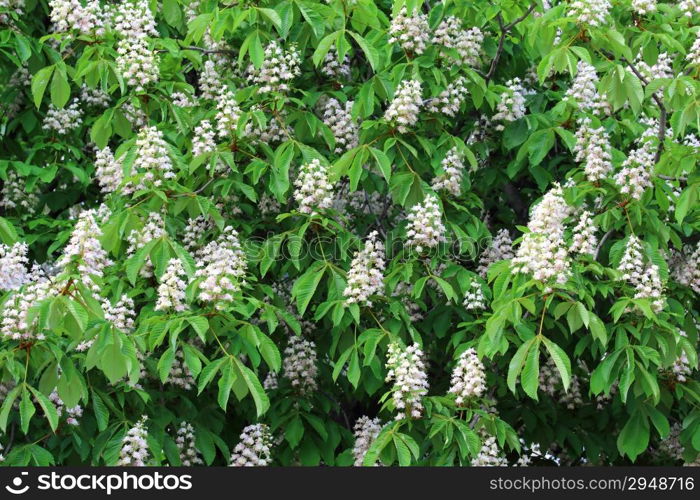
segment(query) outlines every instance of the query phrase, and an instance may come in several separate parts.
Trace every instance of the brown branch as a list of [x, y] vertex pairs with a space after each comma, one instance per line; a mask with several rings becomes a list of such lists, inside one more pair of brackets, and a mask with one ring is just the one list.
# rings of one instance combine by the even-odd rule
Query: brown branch
[[533, 3], [525, 13], [510, 23], [506, 25], [503, 23], [503, 19], [500, 13], [497, 15], [497, 19], [501, 32], [496, 53], [493, 59], [488, 72], [485, 77], [485, 82], [488, 84], [492, 77], [494, 76], [498, 62], [503, 51], [505, 38], [512, 29], [514, 27], [519, 23], [526, 19], [535, 8], [537, 4]]
[[182, 47], [181, 50], [191, 50], [200, 52], [206, 54], [223, 54], [236, 55], [236, 52], [234, 50], [224, 49], [207, 49], [194, 46], [188, 46], [186, 47]]

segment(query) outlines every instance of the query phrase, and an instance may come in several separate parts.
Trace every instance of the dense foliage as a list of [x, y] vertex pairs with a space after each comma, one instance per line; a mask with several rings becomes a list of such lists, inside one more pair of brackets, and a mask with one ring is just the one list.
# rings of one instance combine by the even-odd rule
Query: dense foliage
[[0, 0], [0, 243], [0, 428], [5, 464], [457, 465], [693, 463], [700, 452], [700, 383], [697, 354], [700, 281], [698, 139], [700, 112], [700, 2], [643, 0], [498, 1], [248, 0]]

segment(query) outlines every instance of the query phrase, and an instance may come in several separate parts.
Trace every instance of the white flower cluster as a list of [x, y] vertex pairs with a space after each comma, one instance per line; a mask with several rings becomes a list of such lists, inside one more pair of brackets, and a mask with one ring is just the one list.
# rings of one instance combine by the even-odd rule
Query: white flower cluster
[[189, 390], [196, 385], [192, 374], [189, 368], [184, 364], [184, 355], [181, 349], [176, 350], [175, 357], [167, 378], [164, 384], [170, 384], [178, 387], [184, 390]]
[[[685, 351], [682, 347], [677, 357], [671, 367], [671, 369], [675, 377], [678, 382], [683, 383], [687, 381], [687, 377], [691, 375], [693, 370], [692, 366], [689, 360]], [[683, 331], [679, 331], [679, 334], [683, 337], [687, 337], [687, 334]]]
[[413, 344], [403, 349], [396, 343], [389, 344], [387, 364], [388, 372], [385, 381], [395, 381], [391, 391], [395, 407], [398, 412], [396, 416], [397, 421], [406, 418], [421, 418], [424, 409], [422, 399], [428, 392], [429, 385], [424, 360], [424, 353], [417, 344]]
[[577, 65], [577, 73], [572, 84], [566, 92], [564, 99], [575, 103], [580, 111], [598, 114], [601, 112], [609, 112], [610, 106], [604, 98], [598, 92], [597, 87], [599, 79], [595, 68], [590, 64], [585, 61], [580, 60]]
[[471, 466], [478, 467], [484, 467], [489, 466], [493, 467], [500, 466], [507, 466], [508, 462], [499, 448], [495, 437], [489, 435], [483, 442], [480, 450], [477, 456], [472, 459]]
[[353, 105], [353, 101], [347, 101], [343, 107], [335, 98], [329, 98], [325, 106], [323, 113], [323, 123], [331, 129], [335, 140], [335, 153], [342, 153], [357, 146], [359, 142], [359, 132], [358, 127], [351, 115]]
[[474, 280], [470, 283], [470, 288], [465, 293], [463, 304], [466, 310], [473, 311], [483, 310], [486, 309], [485, 297], [482, 288], [478, 281]]
[[242, 249], [238, 236], [238, 232], [231, 226], [227, 226], [220, 237], [216, 240], [209, 243], [199, 251], [196, 266], [195, 278], [201, 278], [198, 297], [200, 301], [213, 302], [218, 310], [224, 309], [227, 303], [233, 301], [233, 295], [239, 291], [244, 283], [247, 265], [245, 254]]
[[672, 62], [671, 58], [667, 52], [663, 52], [658, 55], [656, 63], [650, 66], [646, 62], [642, 60], [640, 56], [636, 58], [635, 63], [638, 70], [646, 79], [648, 82], [657, 79], [667, 79], [675, 77], [672, 67]]
[[[284, 114], [283, 110], [279, 116], [271, 117], [266, 123], [265, 127], [261, 128], [256, 120], [249, 120], [246, 124], [244, 135], [250, 140], [256, 141], [266, 144], [270, 144], [282, 142], [286, 138], [291, 136], [291, 128], [283, 122]], [[252, 112], [260, 109], [258, 105], [253, 105], [250, 110]]]
[[271, 454], [272, 442], [272, 436], [269, 427], [264, 424], [254, 424], [244, 428], [241, 434], [239, 443], [236, 445], [230, 458], [230, 466], [234, 467], [244, 467], [267, 466], [272, 462]]
[[176, 443], [179, 453], [180, 461], [182, 466], [188, 467], [196, 465], [201, 465], [204, 463], [200, 453], [196, 446], [194, 428], [190, 423], [183, 421], [177, 430]]
[[372, 231], [365, 242], [363, 249], [356, 252], [352, 260], [350, 269], [347, 275], [347, 285], [343, 293], [347, 304], [356, 303], [360, 305], [371, 306], [371, 295], [382, 295], [384, 287], [383, 274], [385, 267], [385, 256], [383, 243], [378, 240], [378, 231]]
[[573, 0], [569, 6], [566, 16], [576, 18], [578, 23], [584, 25], [591, 27], [597, 27], [605, 24], [611, 5], [609, 0]]
[[66, 424], [73, 426], [78, 426], [79, 424], [78, 419], [83, 415], [83, 408], [79, 405], [66, 409], [63, 400], [60, 398], [56, 389], [55, 388], [49, 396], [49, 400], [54, 404], [58, 418], [62, 417], [65, 410], [66, 415]]
[[217, 104], [216, 125], [218, 135], [222, 139], [234, 137], [236, 128], [241, 115], [241, 110], [235, 98], [235, 93], [229, 90], [222, 96]]
[[145, 426], [147, 418], [145, 414], [127, 433], [122, 441], [122, 447], [120, 451], [120, 457], [117, 466], [136, 466], [141, 467], [146, 466], [149, 459], [149, 449], [147, 441], [148, 432]]
[[591, 118], [587, 117], [578, 120], [578, 127], [576, 131], [576, 144], [574, 148], [576, 162], [584, 162], [584, 170], [588, 180], [592, 182], [596, 182], [608, 175], [612, 169], [610, 146], [608, 135], [603, 126], [595, 128], [592, 124]]
[[644, 141], [641, 146], [631, 151], [629, 155], [622, 165], [620, 171], [615, 174], [614, 179], [615, 183], [619, 186], [621, 193], [630, 195], [633, 199], [640, 199], [646, 189], [652, 185], [651, 176], [655, 162], [655, 158], [656, 148], [652, 141]]
[[690, 65], [700, 65], [700, 31], [696, 34], [696, 38], [690, 50], [686, 56], [686, 59]]
[[178, 107], [185, 108], [191, 108], [197, 106], [198, 103], [196, 97], [190, 95], [183, 92], [173, 92], [171, 95], [171, 101], [173, 105]]
[[700, 0], [681, 0], [678, 4], [685, 17], [691, 17], [696, 14], [700, 14]]
[[488, 116], [482, 114], [474, 124], [474, 126], [466, 142], [467, 145], [471, 145], [486, 141], [489, 137], [493, 129], [495, 128], [491, 120]]
[[478, 398], [482, 396], [486, 390], [484, 366], [478, 357], [475, 348], [470, 348], [463, 352], [460, 356], [452, 373], [450, 390], [448, 392], [457, 396], [455, 400], [456, 404], [460, 406], [468, 399], [474, 397]]
[[351, 71], [349, 63], [349, 58], [347, 54], [343, 58], [342, 62], [338, 60], [338, 55], [335, 48], [331, 48], [326, 55], [324, 59], [324, 63], [321, 69], [321, 71], [325, 76], [336, 79], [349, 78]]
[[581, 390], [581, 384], [578, 376], [574, 374], [571, 378], [571, 383], [567, 392], [565, 391], [561, 377], [557, 367], [552, 358], [549, 358], [545, 364], [540, 366], [538, 385], [539, 389], [572, 411], [583, 404], [583, 396]]
[[427, 16], [418, 10], [409, 16], [407, 9], [404, 5], [392, 18], [389, 31], [389, 43], [397, 43], [407, 52], [418, 55], [422, 54], [425, 50], [430, 37], [430, 29]]
[[283, 369], [284, 377], [289, 380], [293, 388], [302, 394], [306, 394], [317, 390], [317, 383], [316, 379], [317, 373], [317, 360], [316, 347], [314, 342], [292, 334], [288, 340], [288, 344], [284, 351]]
[[[129, 245], [127, 248], [127, 256], [133, 256], [138, 251], [152, 241], [162, 237], [166, 234], [164, 220], [160, 213], [154, 212], [149, 214], [147, 222], [141, 230], [133, 229], [126, 238]], [[153, 264], [149, 256], [145, 261], [145, 265], [141, 268], [140, 273], [141, 277], [149, 278], [153, 276]]]
[[10, 246], [0, 243], [0, 291], [17, 290], [28, 282], [30, 278], [28, 271], [29, 260], [27, 255], [29, 250], [28, 244], [22, 242], [18, 242]]
[[221, 73], [215, 61], [209, 59], [204, 62], [203, 68], [199, 75], [199, 87], [202, 98], [213, 100], [218, 98], [225, 91]]
[[127, 101], [122, 106], [121, 110], [127, 120], [131, 123], [132, 127], [139, 129], [143, 128], [148, 122], [148, 118], [145, 112], [139, 107], [134, 106], [132, 103]]
[[416, 80], [403, 80], [397, 87], [394, 98], [386, 111], [384, 115], [385, 120], [396, 125], [399, 132], [406, 133], [409, 131], [409, 127], [413, 126], [418, 121], [418, 115], [423, 104], [421, 83]]
[[434, 43], [456, 51], [459, 57], [456, 59], [446, 52], [442, 52], [440, 56], [455, 60], [458, 64], [475, 67], [479, 65], [480, 57], [484, 35], [478, 27], [474, 27], [468, 30], [463, 29], [461, 21], [456, 16], [449, 16], [442, 21], [434, 32], [432, 42]]
[[185, 290], [187, 286], [186, 275], [181, 260], [177, 258], [173, 258], [168, 261], [167, 267], [160, 279], [160, 283], [158, 287], [158, 298], [154, 309], [157, 311], [166, 310], [173, 310], [177, 312], [182, 312], [187, 308], [185, 301]]
[[132, 39], [120, 39], [117, 45], [117, 53], [116, 62], [117, 68], [129, 86], [134, 87], [137, 92], [143, 92], [147, 85], [157, 81], [159, 77], [159, 68], [155, 52], [149, 48], [148, 40], [144, 38], [136, 38]]
[[194, 157], [214, 152], [216, 149], [215, 134], [211, 122], [205, 119], [200, 122], [194, 129], [194, 136], [192, 140], [192, 154]]
[[117, 56], [116, 61], [117, 67], [125, 79], [128, 85], [134, 87], [137, 92], [143, 92], [145, 86], [158, 80], [159, 76], [159, 68], [155, 52], [149, 47], [148, 36], [158, 36], [154, 17], [149, 7], [147, 0], [137, 0], [133, 2], [124, 2], [118, 6], [113, 19], [114, 28], [120, 37], [117, 46]]
[[[525, 116], [526, 109], [525, 104], [525, 98], [526, 92], [521, 83], [521, 80], [517, 77], [506, 82], [507, 89], [501, 95], [496, 108], [497, 112], [492, 118], [492, 120], [506, 123], [515, 121]], [[495, 130], [502, 131], [505, 127], [503, 123], [500, 123], [495, 126]]]
[[380, 418], [371, 419], [367, 416], [361, 416], [355, 423], [353, 430], [354, 432], [355, 441], [352, 452], [354, 459], [354, 466], [363, 466], [364, 459], [367, 452], [383, 428]]
[[9, 12], [7, 13], [0, 13], [0, 24], [11, 24], [11, 20], [9, 14], [10, 12], [14, 12], [18, 16], [22, 16], [24, 13], [25, 4], [25, 0], [0, 0], [0, 9]]
[[448, 116], [453, 117], [458, 113], [468, 93], [466, 86], [466, 79], [461, 76], [449, 84], [446, 89], [441, 92], [437, 98], [429, 100], [428, 109], [431, 112], [440, 112]]
[[80, 108], [78, 98], [72, 100], [68, 106], [64, 108], [58, 108], [51, 104], [44, 118], [42, 126], [42, 130], [53, 130], [58, 134], [63, 135], [68, 133], [73, 130], [77, 129], [83, 123], [82, 116], [83, 114]]
[[434, 178], [432, 182], [432, 187], [435, 191], [446, 190], [455, 196], [459, 196], [461, 192], [461, 184], [463, 172], [465, 167], [461, 157], [457, 151], [453, 146], [447, 153], [441, 164], [444, 173]]
[[106, 320], [112, 324], [115, 328], [125, 333], [129, 333], [133, 331], [135, 326], [135, 316], [134, 301], [124, 293], [113, 306], [108, 299], [104, 299], [101, 306]]
[[84, 35], [93, 34], [97, 36], [104, 36], [105, 28], [105, 16], [101, 8], [98, 0], [88, 0], [84, 6], [79, 0], [49, 0], [49, 6], [51, 9], [50, 16], [55, 32], [65, 32], [70, 30], [74, 30]]
[[564, 221], [570, 214], [570, 208], [564, 199], [561, 186], [557, 185], [548, 191], [534, 209], [531, 215], [528, 225], [529, 232], [524, 234], [516, 255], [512, 262], [514, 272], [530, 274], [537, 280], [548, 283], [553, 281], [561, 285], [567, 281], [569, 274], [569, 267], [568, 254], [564, 239]]
[[636, 235], [631, 234], [617, 269], [623, 273], [622, 279], [630, 283], [636, 290], [634, 298], [643, 298], [650, 299], [652, 309], [656, 312], [660, 312], [664, 306], [663, 287], [659, 273], [659, 268], [656, 264], [646, 262], [645, 254], [642, 243]]
[[[81, 213], [72, 233], [68, 243], [57, 263], [58, 267], [63, 268], [72, 262], [77, 262], [77, 268], [81, 278], [91, 282], [90, 276], [102, 277], [104, 273], [104, 268], [113, 263], [108, 259], [107, 253], [101, 246], [99, 239], [103, 234], [97, 223], [95, 210], [86, 210]], [[99, 289], [96, 284], [92, 283], [94, 289]]]
[[284, 50], [277, 41], [273, 40], [266, 46], [264, 53], [264, 57], [261, 69], [252, 71], [252, 81], [260, 86], [260, 93], [275, 92], [285, 92], [289, 90], [291, 81], [301, 73], [300, 67], [301, 61], [297, 48], [293, 46], [289, 50]]
[[489, 267], [495, 263], [504, 260], [512, 259], [514, 255], [512, 248], [512, 240], [507, 229], [503, 228], [497, 231], [496, 236], [492, 238], [491, 242], [484, 252], [481, 254], [477, 271], [481, 277], [485, 278]]
[[109, 193], [118, 191], [124, 176], [121, 162], [116, 160], [110, 148], [106, 147], [96, 151], [95, 164], [95, 175], [103, 193]]
[[92, 88], [83, 83], [80, 92], [80, 99], [85, 105], [103, 108], [109, 107], [110, 102], [110, 95], [100, 88]]
[[154, 126], [142, 128], [137, 136], [136, 145], [136, 157], [133, 164], [133, 168], [143, 171], [143, 177], [137, 189], [144, 189], [148, 186], [160, 187], [164, 179], [172, 179], [176, 177], [169, 154], [168, 147], [162, 132]]
[[40, 340], [44, 339], [43, 333], [35, 334], [34, 330], [38, 321], [37, 317], [30, 323], [29, 318], [29, 310], [43, 300], [56, 294], [57, 290], [47, 278], [40, 268], [35, 267], [29, 277], [30, 281], [22, 288], [14, 292], [5, 302], [2, 306], [2, 311], [0, 323], [0, 333], [4, 339], [21, 340], [35, 339]]
[[632, 7], [633, 11], [640, 15], [643, 15], [657, 11], [657, 4], [656, 0], [632, 0]]
[[302, 165], [298, 176], [294, 182], [295, 187], [294, 198], [299, 204], [299, 212], [312, 215], [319, 209], [327, 209], [331, 207], [333, 202], [333, 187], [329, 180], [327, 167], [321, 163], [318, 159], [314, 159], [306, 164]]
[[681, 284], [692, 288], [695, 293], [700, 293], [700, 243], [698, 243], [694, 249], [687, 245], [682, 252], [674, 252], [673, 257], [670, 262], [671, 274], [674, 280]]
[[407, 215], [408, 223], [407, 231], [408, 245], [415, 248], [418, 253], [422, 252], [427, 248], [433, 248], [446, 241], [445, 233], [446, 229], [441, 219], [442, 213], [436, 196], [432, 195], [427, 195], [423, 202], [412, 207], [410, 213]]
[[587, 210], [583, 210], [576, 225], [573, 230], [573, 240], [571, 245], [569, 251], [573, 253], [577, 253], [595, 255], [598, 240], [595, 233], [597, 228], [592, 219], [593, 214]]
[[184, 229], [184, 233], [182, 237], [182, 242], [186, 249], [191, 252], [198, 250], [201, 246], [201, 241], [203, 236], [206, 232], [214, 227], [213, 221], [210, 218], [200, 215], [195, 218], [189, 218]]

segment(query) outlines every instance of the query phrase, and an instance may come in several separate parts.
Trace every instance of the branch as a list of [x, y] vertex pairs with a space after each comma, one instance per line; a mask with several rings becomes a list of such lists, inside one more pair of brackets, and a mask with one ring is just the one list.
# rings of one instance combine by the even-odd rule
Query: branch
[[[660, 113], [659, 120], [659, 125], [658, 138], [659, 144], [654, 159], [654, 164], [658, 163], [664, 148], [664, 143], [667, 125], [667, 112], [662, 99], [658, 94], [658, 92], [654, 92], [651, 97], [656, 103], [659, 108]], [[627, 60], [623, 56], [622, 61], [628, 65], [632, 71], [639, 79], [646, 88], [649, 82], [646, 79], [637, 69], [633, 64], [633, 63]]]
[[657, 174], [656, 176], [661, 179], [671, 181], [687, 182], [688, 178], [683, 176], [677, 177], [668, 176], [664, 175]]
[[206, 54], [225, 54], [234, 55], [237, 53], [233, 50], [225, 49], [207, 49], [194, 46], [181, 47], [182, 50], [191, 50], [200, 52]]
[[504, 40], [513, 27], [528, 17], [530, 13], [534, 10], [537, 4], [533, 3], [524, 14], [517, 18], [509, 24], [504, 25], [502, 17], [500, 13], [497, 15], [497, 19], [501, 33], [499, 39], [497, 51], [493, 59], [488, 72], [484, 78], [487, 85], [495, 73], [498, 62], [503, 51]]
[[610, 229], [603, 237], [600, 241], [595, 251], [595, 253], [594, 260], [598, 261], [599, 254], [604, 244], [614, 231], [613, 229]]

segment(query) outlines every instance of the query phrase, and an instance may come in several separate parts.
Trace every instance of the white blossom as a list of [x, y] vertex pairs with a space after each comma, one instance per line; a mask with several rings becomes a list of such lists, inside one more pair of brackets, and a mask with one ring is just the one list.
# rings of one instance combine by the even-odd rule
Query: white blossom
[[147, 418], [145, 414], [133, 427], [132, 426], [122, 440], [122, 447], [120, 451], [120, 457], [117, 466], [135, 466], [142, 467], [147, 465], [150, 457], [148, 444], [147, 440], [148, 436], [148, 432], [145, 426]]
[[83, 408], [79, 405], [66, 409], [63, 400], [60, 398], [56, 389], [54, 389], [49, 396], [49, 400], [54, 404], [58, 418], [62, 417], [65, 411], [66, 417], [66, 424], [73, 426], [78, 426], [79, 424], [78, 419], [83, 415]]
[[632, 7], [635, 12], [640, 15], [648, 14], [656, 11], [657, 7], [656, 0], [632, 0]]
[[205, 302], [213, 302], [217, 309], [224, 309], [227, 303], [232, 301], [235, 293], [239, 292], [245, 281], [245, 276], [247, 265], [245, 255], [240, 244], [237, 231], [230, 226], [223, 229], [223, 234], [216, 240], [209, 243], [199, 251], [196, 266], [195, 279], [201, 278], [198, 287], [199, 291], [198, 296], [199, 300]]
[[325, 106], [323, 113], [323, 123], [330, 128], [333, 134], [335, 141], [334, 153], [342, 153], [348, 150], [356, 147], [359, 143], [359, 130], [357, 125], [351, 115], [353, 101], [347, 101], [343, 107], [335, 98], [329, 98]]
[[[131, 256], [135, 255], [137, 251], [144, 247], [153, 240], [163, 237], [166, 233], [165, 228], [165, 223], [161, 214], [154, 212], [149, 214], [147, 222], [140, 230], [134, 229], [128, 234], [127, 239], [129, 245], [127, 248], [127, 256]], [[139, 274], [143, 277], [148, 278], [153, 276], [153, 264], [149, 256], [146, 260], [145, 264], [141, 269]]]
[[395, 407], [397, 411], [396, 419], [400, 420], [404, 418], [421, 418], [424, 409], [422, 399], [428, 392], [429, 385], [424, 360], [424, 353], [417, 344], [412, 344], [404, 349], [396, 343], [389, 344], [387, 364], [388, 372], [385, 381], [393, 381], [392, 394]]
[[288, 340], [288, 344], [284, 351], [283, 364], [283, 370], [284, 376], [291, 384], [294, 389], [302, 394], [306, 394], [317, 390], [317, 361], [316, 346], [314, 342], [292, 334]]
[[349, 58], [346, 53], [341, 62], [339, 61], [336, 49], [334, 47], [329, 50], [324, 58], [323, 65], [320, 71], [327, 77], [336, 79], [349, 78], [350, 74]]
[[28, 268], [29, 264], [28, 252], [29, 248], [27, 244], [23, 242], [18, 242], [10, 246], [0, 243], [0, 290], [4, 291], [15, 290], [29, 282], [30, 276]]
[[[700, 65], [700, 31], [697, 31], [696, 38], [690, 50], [686, 56], [686, 59], [690, 65]], [[700, 2], [697, 4], [700, 5]]]
[[51, 104], [44, 118], [42, 126], [43, 130], [52, 130], [61, 135], [64, 135], [80, 127], [83, 121], [82, 117], [83, 113], [79, 106], [79, 100], [75, 97], [66, 108], [58, 108]]
[[178, 428], [177, 435], [175, 440], [179, 453], [181, 465], [187, 467], [204, 464], [200, 452], [196, 446], [196, 440], [193, 426], [190, 423], [183, 421]]
[[203, 68], [199, 75], [199, 87], [202, 99], [217, 100], [225, 91], [225, 87], [221, 73], [219, 68], [214, 60], [209, 59], [204, 62]]
[[58, 290], [40, 269], [35, 266], [29, 277], [29, 281], [20, 289], [13, 292], [2, 305], [0, 317], [0, 333], [5, 339], [20, 340], [26, 340], [33, 339], [42, 340], [44, 335], [35, 331], [38, 321], [36, 315], [31, 323], [29, 319], [29, 310], [43, 300], [56, 294]]
[[578, 120], [578, 127], [576, 131], [576, 144], [574, 148], [575, 155], [575, 161], [584, 163], [584, 170], [588, 180], [592, 182], [596, 182], [608, 176], [612, 169], [610, 146], [608, 135], [603, 126], [595, 128], [592, 124], [592, 120], [588, 117]]
[[418, 9], [410, 15], [404, 5], [392, 18], [389, 31], [389, 43], [394, 43], [398, 44], [407, 52], [418, 55], [422, 54], [426, 50], [426, 45], [430, 38], [430, 30], [427, 15], [422, 13]]
[[354, 459], [354, 466], [363, 466], [364, 459], [367, 452], [383, 428], [380, 418], [371, 419], [367, 416], [361, 416], [355, 423], [353, 430], [354, 432], [355, 441], [352, 452]]
[[[677, 343], [678, 354], [671, 367], [671, 371], [678, 382], [682, 383], [686, 382], [688, 377], [692, 374], [693, 368], [684, 349]], [[679, 333], [681, 337], [687, 338], [687, 334], [682, 329]]]
[[111, 304], [109, 300], [104, 299], [102, 303], [102, 308], [106, 321], [110, 322], [115, 328], [125, 333], [131, 333], [135, 327], [135, 316], [134, 301], [124, 293], [115, 304]]
[[88, 284], [92, 284], [92, 289], [98, 286], [91, 281], [92, 276], [103, 277], [104, 269], [113, 263], [107, 258], [107, 253], [102, 247], [99, 239], [103, 234], [96, 221], [96, 212], [92, 210], [86, 210], [81, 213], [72, 233], [68, 243], [57, 263], [59, 267], [63, 268], [73, 262], [77, 262], [77, 269], [82, 279], [88, 280]]
[[622, 279], [630, 283], [635, 289], [634, 299], [642, 298], [650, 300], [652, 310], [658, 313], [664, 308], [663, 286], [659, 272], [659, 266], [647, 261], [642, 243], [636, 235], [631, 234], [628, 239], [625, 249], [617, 269], [622, 272]]
[[86, 106], [93, 106], [101, 108], [105, 108], [109, 106], [110, 102], [110, 95], [100, 88], [92, 88], [83, 83], [80, 92], [80, 99]]
[[222, 139], [234, 137], [236, 128], [241, 115], [241, 110], [235, 98], [234, 92], [228, 91], [222, 96], [217, 104], [216, 125], [218, 135]]
[[592, 256], [595, 255], [596, 249], [598, 242], [596, 235], [596, 226], [592, 219], [593, 214], [587, 210], [583, 210], [581, 214], [578, 222], [573, 231], [573, 240], [569, 250], [572, 253], [588, 254]]
[[683, 15], [689, 18], [696, 14], [700, 14], [700, 0], [680, 0], [679, 4], [678, 4], [680, 8], [683, 13]]
[[433, 248], [446, 241], [445, 234], [446, 230], [442, 220], [442, 212], [438, 203], [437, 197], [433, 195], [427, 195], [422, 203], [412, 206], [410, 213], [406, 216], [409, 222], [407, 230], [408, 245], [415, 248], [416, 252], [422, 252], [426, 249]]
[[265, 48], [263, 63], [259, 70], [252, 70], [252, 81], [260, 86], [260, 93], [275, 92], [287, 92], [290, 88], [290, 83], [301, 73], [300, 69], [301, 59], [296, 47], [293, 46], [285, 51], [276, 40], [271, 40]]
[[448, 116], [453, 117], [458, 113], [462, 104], [465, 100], [468, 93], [466, 85], [466, 79], [461, 76], [449, 84], [445, 90], [441, 92], [437, 98], [429, 100], [428, 109], [431, 112], [440, 112]]
[[168, 262], [167, 268], [161, 277], [158, 289], [158, 298], [154, 309], [158, 311], [171, 309], [177, 312], [182, 312], [187, 308], [185, 301], [185, 290], [187, 286], [185, 270], [180, 259], [176, 258], [172, 258]]
[[528, 225], [529, 232], [525, 233], [519, 246], [515, 257], [512, 261], [514, 272], [519, 273], [531, 274], [534, 279], [542, 282], [549, 283], [553, 281], [559, 284], [565, 283], [569, 275], [569, 265], [568, 254], [564, 239], [564, 221], [570, 214], [570, 209], [563, 197], [563, 192], [561, 186], [557, 185], [546, 193], [542, 199], [533, 210]]
[[[525, 104], [525, 89], [522, 87], [520, 79], [516, 77], [506, 82], [507, 89], [501, 94], [496, 109], [497, 113], [492, 118], [492, 120], [507, 123], [517, 120], [525, 116], [526, 109]], [[502, 123], [495, 126], [496, 130], [503, 130], [505, 127]]]
[[485, 251], [481, 254], [477, 271], [481, 277], [485, 278], [487, 275], [487, 271], [490, 266], [495, 263], [504, 260], [512, 259], [514, 255], [512, 248], [512, 240], [507, 229], [504, 228], [499, 230]]
[[175, 354], [174, 360], [164, 384], [170, 384], [185, 390], [190, 390], [196, 385], [192, 374], [190, 370], [184, 362], [184, 355], [182, 350], [178, 349]]
[[456, 148], [452, 147], [447, 153], [441, 164], [444, 173], [434, 178], [432, 182], [432, 188], [436, 191], [445, 190], [456, 196], [461, 195], [461, 185], [463, 173], [465, 167], [461, 157], [458, 153]]
[[176, 177], [167, 144], [164, 138], [163, 133], [154, 126], [150, 127], [144, 127], [139, 133], [136, 140], [136, 156], [132, 168], [143, 173], [142, 177], [137, 189], [144, 189], [151, 186], [161, 187], [163, 180], [172, 179]]
[[268, 426], [264, 424], [254, 424], [244, 428], [239, 438], [239, 443], [235, 446], [229, 462], [229, 466], [242, 467], [269, 466], [272, 461], [271, 455], [272, 441], [272, 436]]
[[192, 142], [192, 155], [196, 157], [205, 154], [211, 153], [216, 150], [215, 133], [209, 120], [203, 120], [194, 128], [194, 136]]
[[121, 162], [116, 160], [110, 148], [106, 147], [96, 151], [95, 166], [95, 175], [103, 193], [109, 193], [118, 191], [123, 179], [123, 171]]
[[621, 193], [630, 195], [633, 199], [640, 199], [644, 193], [646, 189], [652, 185], [651, 176], [655, 162], [656, 149], [652, 142], [644, 142], [641, 146], [631, 151], [627, 158], [623, 163], [619, 172], [614, 177], [614, 181], [619, 187]]
[[131, 38], [118, 40], [116, 62], [117, 68], [129, 86], [134, 87], [135, 91], [139, 92], [143, 92], [146, 86], [159, 80], [159, 66], [156, 54], [149, 46], [148, 41], [144, 38]]
[[416, 80], [405, 80], [399, 83], [392, 101], [384, 115], [385, 120], [397, 126], [398, 131], [402, 133], [407, 133], [410, 127], [416, 124], [420, 110], [423, 105], [421, 83]]
[[460, 20], [454, 16], [449, 16], [442, 21], [438, 26], [433, 35], [432, 42], [457, 52], [459, 58], [455, 58], [450, 54], [442, 51], [441, 56], [454, 60], [459, 64], [475, 67], [479, 65], [484, 35], [478, 27], [473, 27], [468, 30], [464, 29]]
[[328, 178], [328, 168], [317, 159], [313, 159], [312, 161], [306, 164], [302, 165], [298, 176], [294, 182], [295, 187], [294, 198], [299, 204], [299, 212], [312, 215], [317, 211], [330, 208], [333, 202], [333, 187]]
[[478, 357], [475, 348], [469, 348], [461, 354], [452, 373], [450, 390], [448, 392], [456, 395], [455, 403], [460, 406], [468, 399], [474, 397], [478, 398], [482, 396], [486, 390], [484, 366]]
[[463, 300], [463, 305], [466, 310], [473, 311], [483, 310], [486, 309], [485, 297], [482, 288], [478, 281], [474, 280], [470, 283], [470, 288], [465, 292], [465, 296]]
[[384, 284], [383, 279], [383, 273], [385, 266], [384, 244], [378, 239], [378, 231], [373, 231], [368, 236], [362, 249], [354, 254], [350, 269], [347, 275], [347, 285], [343, 293], [347, 304], [357, 303], [364, 306], [371, 306], [371, 295], [383, 295]]
[[609, 0], [574, 0], [569, 3], [569, 7], [566, 16], [576, 18], [578, 23], [584, 25], [591, 27], [597, 27], [605, 24], [611, 5]]
[[489, 435], [483, 442], [478, 455], [472, 459], [471, 466], [475, 467], [498, 466], [507, 466], [508, 462], [499, 448], [495, 437]]
[[564, 100], [573, 102], [581, 111], [596, 114], [610, 112], [610, 106], [604, 98], [598, 92], [597, 87], [599, 80], [597, 73], [594, 67], [585, 61], [580, 60], [577, 65], [577, 73], [572, 84], [566, 92]]
[[178, 107], [185, 108], [191, 108], [197, 106], [197, 98], [189, 95], [183, 92], [173, 92], [171, 95], [171, 101], [173, 105]]
[[105, 16], [98, 0], [88, 0], [84, 5], [78, 0], [49, 0], [49, 6], [51, 8], [50, 17], [56, 32], [63, 32], [74, 30], [83, 35], [93, 34], [99, 36], [104, 35]]

